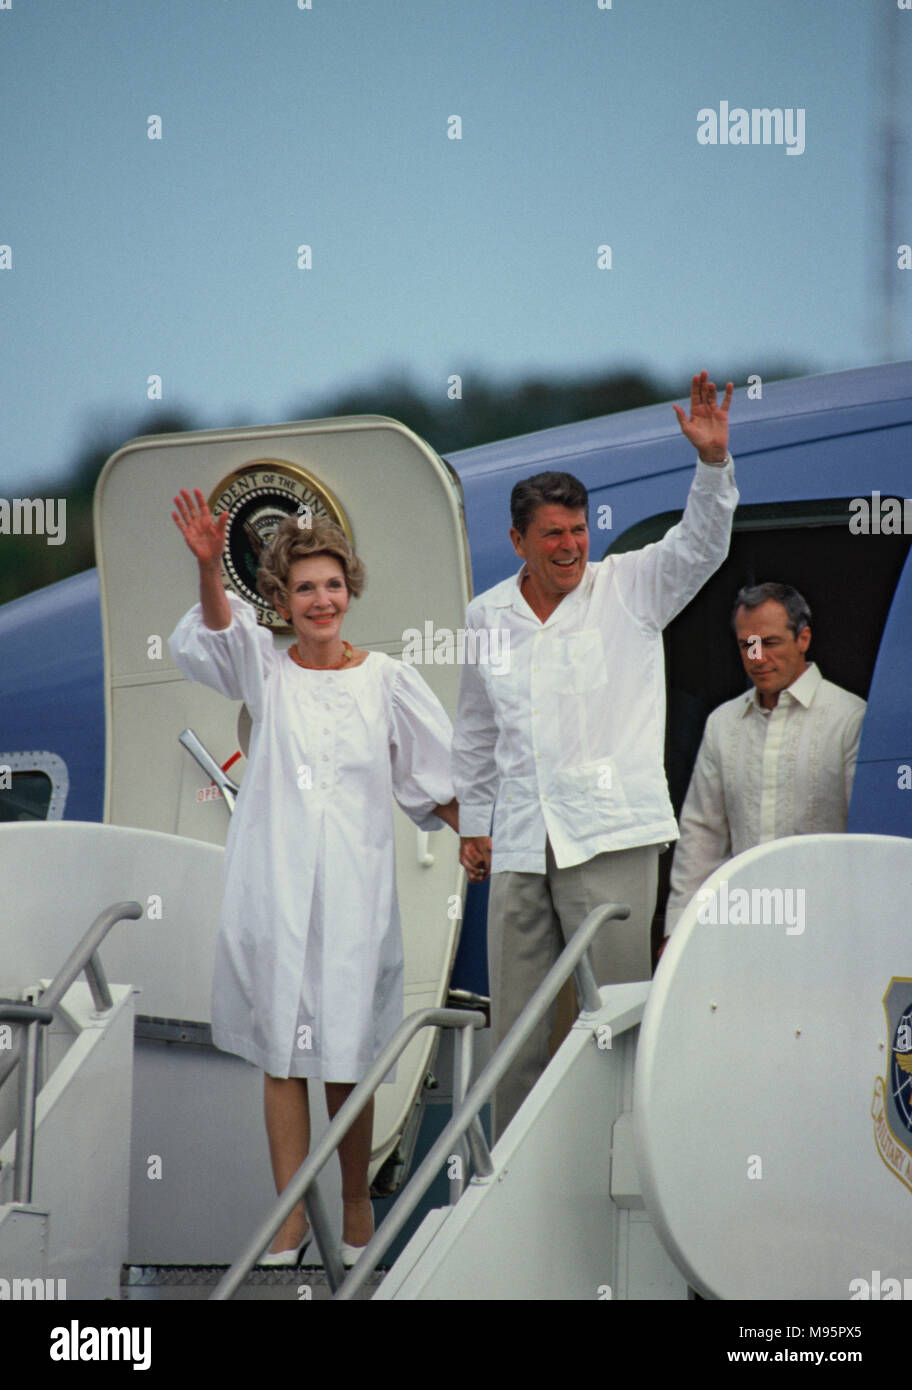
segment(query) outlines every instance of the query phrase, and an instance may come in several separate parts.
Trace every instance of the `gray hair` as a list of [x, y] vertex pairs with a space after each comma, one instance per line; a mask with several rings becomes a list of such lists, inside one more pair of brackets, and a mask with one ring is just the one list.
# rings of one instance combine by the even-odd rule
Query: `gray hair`
[[743, 606], [749, 613], [767, 601], [774, 601], [782, 605], [786, 610], [789, 627], [796, 638], [811, 622], [811, 611], [808, 604], [801, 594], [791, 586], [775, 582], [767, 582], [757, 585], [744, 587], [737, 593], [732, 612], [732, 625], [734, 629], [736, 615]]

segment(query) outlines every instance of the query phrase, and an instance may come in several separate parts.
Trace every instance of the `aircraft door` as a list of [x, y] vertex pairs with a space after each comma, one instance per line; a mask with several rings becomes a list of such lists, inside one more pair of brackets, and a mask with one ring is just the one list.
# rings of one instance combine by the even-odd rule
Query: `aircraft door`
[[[168, 649], [167, 637], [197, 598], [196, 565], [171, 517], [174, 495], [182, 488], [202, 490], [214, 512], [230, 512], [224, 567], [224, 584], [254, 606], [280, 650], [287, 648], [292, 636], [255, 591], [256, 555], [284, 515], [327, 512], [348, 532], [367, 569], [367, 588], [345, 616], [345, 637], [357, 646], [399, 657], [408, 633], [459, 632], [471, 591], [461, 492], [454, 475], [423, 441], [393, 420], [371, 416], [252, 428], [138, 438], [110, 458], [95, 489], [95, 524], [103, 619], [107, 740], [105, 821], [223, 844], [230, 818], [223, 796], [177, 739], [188, 726], [233, 781], [243, 784], [245, 761], [238, 743], [239, 706], [177, 672]], [[398, 892], [405, 942], [407, 1012], [445, 1002], [465, 890], [456, 837], [447, 829], [426, 838], [395, 808]], [[404, 1122], [429, 1061], [431, 1040], [427, 1032], [414, 1041], [399, 1066], [399, 1081], [378, 1091], [374, 1155], [390, 1149]], [[450, 659], [418, 667], [452, 718], [459, 676], [450, 644]], [[426, 662], [435, 646], [421, 640]]]

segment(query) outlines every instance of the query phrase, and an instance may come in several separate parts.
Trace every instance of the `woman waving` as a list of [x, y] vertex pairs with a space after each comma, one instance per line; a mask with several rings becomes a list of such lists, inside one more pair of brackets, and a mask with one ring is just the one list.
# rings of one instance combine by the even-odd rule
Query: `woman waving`
[[[259, 590], [293, 629], [294, 643], [281, 653], [248, 604], [224, 591], [219, 570], [227, 518], [213, 519], [201, 491], [176, 497], [174, 519], [199, 564], [200, 601], [180, 622], [169, 642], [178, 669], [233, 699], [246, 701], [252, 720], [249, 761], [226, 842], [225, 890], [214, 974], [212, 1023], [214, 1043], [264, 1069], [265, 1116], [276, 1189], [282, 1191], [310, 1149], [307, 1079], [323, 1081], [332, 1118], [397, 1028], [402, 1016], [403, 957], [394, 863], [393, 800], [425, 831], [458, 824], [449, 771], [450, 723], [441, 705], [414, 668], [379, 653], [354, 649], [340, 634], [350, 603], [364, 588], [364, 567], [339, 526], [319, 517], [303, 530], [294, 516], [284, 520], [260, 562]], [[344, 1212], [343, 1261], [352, 1264], [374, 1231], [367, 1178], [373, 1120], [371, 1100], [340, 1144]], [[298, 1264], [311, 1237], [302, 1203], [283, 1224], [263, 1264]]]

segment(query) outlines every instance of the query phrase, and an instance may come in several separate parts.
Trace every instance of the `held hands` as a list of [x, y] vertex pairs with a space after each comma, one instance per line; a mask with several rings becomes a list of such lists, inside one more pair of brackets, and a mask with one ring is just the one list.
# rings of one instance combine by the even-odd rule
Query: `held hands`
[[224, 512], [215, 520], [202, 493], [197, 487], [195, 491], [195, 503], [186, 489], [182, 489], [181, 494], [173, 499], [178, 510], [171, 513], [188, 546], [202, 567], [216, 567], [223, 553], [229, 513]]
[[715, 383], [708, 381], [708, 374], [705, 370], [692, 378], [690, 409], [690, 418], [677, 404], [673, 407], [684, 435], [696, 449], [702, 462], [718, 465], [724, 463], [728, 447], [728, 414], [733, 391], [733, 383], [727, 383], [724, 400], [718, 406]]
[[490, 874], [492, 843], [490, 836], [460, 837], [460, 863], [465, 870], [471, 883], [482, 883]]
[[[460, 837], [459, 861], [465, 871], [470, 882], [479, 883], [485, 880], [490, 872], [492, 842], [490, 837]], [[435, 814], [459, 834], [458, 820], [459, 808], [455, 798], [445, 806], [439, 805], [434, 808]]]

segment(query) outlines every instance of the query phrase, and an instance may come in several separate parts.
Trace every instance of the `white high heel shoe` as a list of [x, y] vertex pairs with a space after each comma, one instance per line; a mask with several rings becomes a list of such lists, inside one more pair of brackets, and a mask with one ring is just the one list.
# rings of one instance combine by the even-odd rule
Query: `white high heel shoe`
[[312, 1240], [312, 1230], [308, 1229], [308, 1231], [297, 1248], [261, 1255], [256, 1264], [260, 1267], [295, 1267], [299, 1266], [306, 1251]]
[[361, 1246], [353, 1246], [343, 1241], [340, 1248], [341, 1257], [343, 1266], [347, 1269], [351, 1269], [357, 1262], [360, 1258], [368, 1242]]
[[[372, 1240], [375, 1233], [372, 1228], [371, 1234], [363, 1245], [356, 1246], [348, 1243], [343, 1238], [340, 1248], [340, 1253], [343, 1267], [350, 1270], [358, 1261], [367, 1245]], [[366, 1197], [364, 1201], [370, 1201]], [[373, 1225], [373, 1214], [372, 1216], [372, 1227]]]

